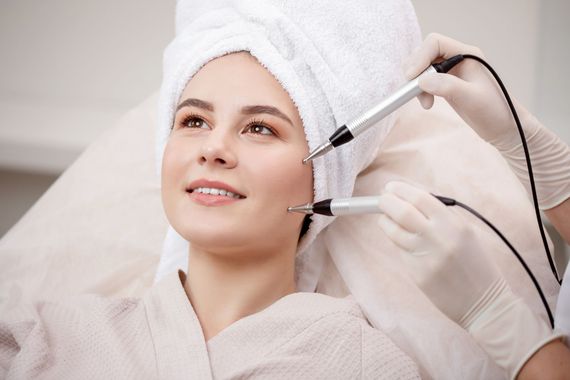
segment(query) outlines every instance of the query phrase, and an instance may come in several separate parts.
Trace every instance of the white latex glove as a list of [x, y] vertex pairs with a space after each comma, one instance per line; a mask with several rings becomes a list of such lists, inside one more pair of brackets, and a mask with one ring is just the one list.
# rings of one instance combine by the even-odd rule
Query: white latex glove
[[407, 252], [403, 259], [406, 268], [418, 286], [441, 311], [468, 331], [487, 353], [502, 367], [506, 370], [510, 378], [515, 378], [523, 365], [541, 346], [561, 336], [554, 335], [549, 325], [531, 310], [523, 301], [512, 292], [493, 261], [487, 255], [488, 248], [482, 246], [471, 227], [450, 209], [426, 191], [402, 182], [390, 182], [380, 197], [379, 206], [383, 213], [378, 220], [379, 226], [393, 242]]
[[[418, 97], [424, 108], [429, 109], [433, 104], [435, 95], [443, 97], [475, 132], [482, 138], [497, 148], [510, 165], [527, 190], [531, 194], [530, 181], [520, 136], [511, 112], [498, 84], [486, 68], [474, 60], [466, 59], [451, 70], [448, 74], [434, 73], [419, 80], [419, 87], [425, 92]], [[570, 197], [570, 148], [554, 134], [540, 124], [540, 122], [512, 97], [513, 103], [520, 119], [530, 152], [540, 208], [545, 209], [552, 208]], [[406, 75], [410, 79], [418, 75], [432, 62], [449, 58], [458, 54], [471, 54], [486, 59], [480, 49], [435, 33], [428, 35], [424, 42], [408, 59]]]

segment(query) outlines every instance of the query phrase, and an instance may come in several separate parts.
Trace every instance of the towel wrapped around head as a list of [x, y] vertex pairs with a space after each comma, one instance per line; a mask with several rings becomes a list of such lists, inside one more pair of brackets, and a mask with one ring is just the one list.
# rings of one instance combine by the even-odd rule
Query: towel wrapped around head
[[[295, 0], [214, 0], [210, 1], [178, 0], [176, 16], [176, 36], [164, 53], [164, 73], [159, 102], [157, 146], [158, 172], [178, 102], [187, 83], [198, 70], [212, 59], [234, 52], [247, 51], [275, 77], [289, 95], [300, 115], [310, 151], [322, 143], [340, 126], [354, 119], [390, 94], [404, 83], [402, 62], [421, 41], [419, 26], [410, 0], [357, 0], [353, 1]], [[328, 294], [339, 295], [332, 288], [346, 284], [363, 309], [372, 325], [383, 330], [409, 355], [417, 362], [423, 377], [443, 379], [466, 378], [500, 378], [496, 367], [465, 331], [436, 313], [433, 319], [424, 319], [426, 307], [434, 315], [424, 297], [402, 276], [385, 276], [383, 271], [399, 273], [395, 260], [385, 259], [386, 268], [364, 268], [358, 257], [365, 256], [371, 264], [376, 264], [369, 255], [378, 252], [385, 253], [382, 245], [367, 246], [367, 238], [354, 243], [355, 232], [339, 219], [324, 231], [334, 218], [315, 215], [308, 231], [300, 240], [296, 260], [297, 290], [302, 291], [322, 291]], [[395, 120], [389, 116], [351, 142], [313, 161], [314, 201], [335, 197], [350, 197], [355, 189], [355, 178], [376, 158], [378, 149], [387, 138]], [[156, 280], [178, 268], [187, 269], [189, 244], [170, 227], [165, 240]], [[329, 278], [331, 257], [340, 274], [339, 279]], [[380, 192], [375, 185], [368, 193]], [[373, 233], [367, 229], [358, 235]], [[328, 293], [323, 284], [329, 284]], [[419, 308], [408, 307], [417, 303]], [[355, 247], [363, 252], [354, 252]]]
[[[321, 144], [340, 126], [352, 120], [387, 96], [403, 83], [402, 62], [420, 41], [420, 32], [413, 8], [407, 0], [362, 0], [349, 2], [290, 0], [286, 1], [268, 0], [225, 0], [203, 1], [181, 0], [177, 2], [176, 19], [176, 37], [165, 50], [163, 80], [160, 94], [157, 147], [158, 170], [180, 96], [187, 83], [198, 70], [210, 60], [232, 52], [248, 51], [276, 78], [289, 95], [299, 111], [310, 151]], [[351, 196], [357, 174], [372, 161], [380, 145], [392, 126], [392, 118], [387, 118], [354, 141], [313, 162], [314, 200]], [[300, 290], [314, 290], [318, 272], [311, 264], [311, 251], [319, 250], [314, 243], [316, 236], [334, 219], [315, 215], [309, 229], [299, 243], [296, 268], [297, 284]], [[186, 268], [188, 245], [173, 229], [169, 227], [158, 277], [178, 267]]]

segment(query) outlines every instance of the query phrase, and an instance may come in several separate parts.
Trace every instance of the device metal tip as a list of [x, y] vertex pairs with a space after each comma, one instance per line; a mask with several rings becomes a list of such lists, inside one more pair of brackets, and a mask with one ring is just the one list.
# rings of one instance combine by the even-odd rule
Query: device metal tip
[[290, 207], [288, 208], [288, 212], [296, 212], [306, 214], [313, 214], [313, 206], [311, 203], [307, 203], [307, 204]]
[[326, 141], [326, 142], [322, 144], [318, 147], [312, 152], [304, 159], [303, 160], [303, 164], [306, 164], [316, 158], [324, 155], [330, 151], [334, 148], [330, 141]]

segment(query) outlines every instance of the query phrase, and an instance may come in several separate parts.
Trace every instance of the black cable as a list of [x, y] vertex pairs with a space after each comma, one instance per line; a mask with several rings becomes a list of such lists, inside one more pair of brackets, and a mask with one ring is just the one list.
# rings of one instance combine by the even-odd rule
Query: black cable
[[504, 95], [513, 116], [521, 138], [531, 185], [531, 189], [534, 207], [537, 220], [543, 243], [551, 270], [559, 284], [562, 284], [558, 274], [551, 254], [548, 245], [539, 209], [536, 190], [529, 152], [524, 133], [517, 113], [506, 88], [496, 72], [486, 61], [477, 56], [469, 54], [463, 54], [462, 57], [468, 59], [472, 59], [480, 63], [486, 67], [493, 76], [499, 85]]
[[542, 302], [545, 308], [552, 328], [554, 328], [554, 319], [552, 313], [540, 286], [534, 275], [522, 257], [513, 246], [499, 230], [488, 220], [475, 210], [465, 204], [464, 204], [451, 198], [435, 195], [439, 200], [447, 206], [452, 206], [456, 205], [468, 211], [489, 226], [503, 241], [517, 258], [531, 279], [540, 296]]
[[[506, 88], [498, 75], [492, 67], [485, 61], [477, 56], [469, 54], [463, 54], [451, 58], [444, 62], [451, 61], [453, 66], [463, 59], [472, 59], [480, 63], [487, 68], [499, 85], [507, 102], [515, 121], [522, 143], [531, 185], [531, 190], [535, 212], [546, 254], [552, 271], [558, 283], [561, 284], [553, 259], [548, 246], [539, 210], [536, 190], [529, 152], [524, 133], [520, 120]], [[485, 223], [500, 237], [513, 253], [525, 270], [532, 281], [539, 295], [547, 313], [552, 328], [554, 328], [554, 319], [552, 313], [540, 286], [534, 275], [524, 260], [512, 245], [500, 231], [496, 227], [480, 214], [470, 207], [462, 203], [451, 198], [434, 195], [443, 203], [448, 206], [452, 206], [456, 205], [468, 211]]]

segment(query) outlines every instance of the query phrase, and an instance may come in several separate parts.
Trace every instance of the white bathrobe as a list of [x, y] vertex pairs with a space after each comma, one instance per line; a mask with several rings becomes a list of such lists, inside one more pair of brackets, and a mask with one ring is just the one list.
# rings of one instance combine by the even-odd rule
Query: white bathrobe
[[341, 299], [313, 293], [295, 293], [282, 298], [262, 311], [237, 321], [206, 342], [200, 324], [182, 286], [184, 273], [172, 274], [152, 288], [144, 298], [107, 299], [95, 296], [76, 297], [66, 302], [45, 302], [14, 310], [0, 318], [0, 379], [66, 379], [71, 378], [116, 379], [200, 379], [221, 378], [312, 379], [402, 379], [419, 378], [417, 367], [382, 331], [370, 327], [356, 303], [350, 298]]

